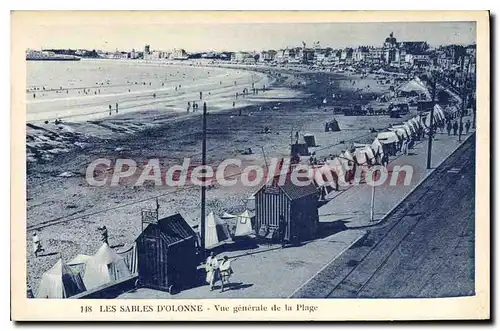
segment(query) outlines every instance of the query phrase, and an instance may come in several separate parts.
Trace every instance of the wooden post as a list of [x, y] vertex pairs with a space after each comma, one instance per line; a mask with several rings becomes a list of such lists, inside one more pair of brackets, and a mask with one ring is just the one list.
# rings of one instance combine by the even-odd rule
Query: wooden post
[[[372, 185], [371, 198], [370, 218], [370, 222], [373, 222], [374, 220], [374, 209], [375, 191], [375, 185]], [[376, 181], [373, 178], [372, 178], [372, 181]], [[373, 174], [372, 174], [372, 177], [375, 175]]]

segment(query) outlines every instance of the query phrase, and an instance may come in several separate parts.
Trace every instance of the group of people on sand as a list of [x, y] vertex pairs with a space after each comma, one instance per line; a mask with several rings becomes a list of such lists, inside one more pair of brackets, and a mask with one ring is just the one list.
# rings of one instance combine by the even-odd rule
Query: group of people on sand
[[187, 113], [189, 113], [191, 109], [192, 106], [192, 112], [196, 112], [199, 108], [199, 104], [194, 101], [192, 103], [189, 101], [188, 100], [187, 107]]
[[217, 282], [220, 281], [221, 283], [221, 288], [220, 292], [224, 292], [224, 286], [229, 284], [229, 280], [231, 276], [234, 272], [231, 265], [231, 261], [229, 260], [228, 256], [224, 256], [222, 261], [219, 262], [213, 251], [212, 251], [206, 261], [205, 265], [206, 277], [206, 281], [210, 286], [210, 291], [213, 291]]
[[[118, 113], [119, 111], [119, 106], [117, 102], [115, 105], [115, 112]], [[112, 111], [112, 105], [110, 104], [108, 106], [109, 110], [109, 114], [111, 117]]]

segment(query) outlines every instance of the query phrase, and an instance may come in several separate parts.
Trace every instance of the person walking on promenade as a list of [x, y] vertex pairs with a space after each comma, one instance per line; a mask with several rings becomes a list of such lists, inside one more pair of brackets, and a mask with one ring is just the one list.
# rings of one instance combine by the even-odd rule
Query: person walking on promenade
[[118, 113], [118, 103], [116, 103], [115, 106], [116, 113]]
[[455, 121], [453, 125], [453, 135], [457, 135], [458, 127], [458, 123]]
[[218, 280], [219, 272], [219, 264], [214, 252], [211, 252], [205, 263], [206, 277], [206, 282], [210, 284], [210, 291], [214, 290], [214, 285], [217, 280]]
[[36, 232], [34, 233], [33, 234], [32, 240], [33, 242], [33, 249], [35, 256], [36, 257], [40, 256], [38, 254], [45, 251], [41, 244], [41, 241]]
[[452, 128], [452, 126], [451, 121], [448, 121], [447, 124], [446, 128], [448, 135], [449, 136], [450, 136]]
[[465, 125], [466, 133], [467, 134], [468, 134], [471, 126], [471, 124], [470, 120], [467, 120]]
[[109, 115], [111, 116], [112, 111], [112, 107], [110, 103], [108, 106], [109, 110]]
[[405, 139], [404, 141], [403, 139], [401, 147], [401, 151], [404, 155], [408, 155], [408, 143]]
[[199, 92], [200, 100], [204, 99], [203, 98], [203, 93], [201, 91]]
[[106, 227], [107, 226], [101, 226], [103, 227], [98, 227], [97, 230], [100, 231], [101, 237], [101, 241], [106, 244], [109, 245], [108, 238], [108, 231]]
[[228, 257], [229, 256], [224, 256], [219, 268], [220, 272], [221, 284], [221, 292], [224, 292], [224, 285], [229, 283], [230, 276], [233, 274], [233, 270], [231, 266], [231, 263]]
[[387, 166], [389, 163], [389, 154], [386, 152], [384, 152], [383, 151], [381, 160], [382, 166], [387, 167]]
[[459, 131], [461, 136], [463, 133], [464, 127], [463, 122], [460, 122]]
[[279, 236], [282, 248], [285, 248], [286, 242], [286, 232], [287, 224], [285, 220], [284, 219], [283, 215], [280, 215], [279, 218]]

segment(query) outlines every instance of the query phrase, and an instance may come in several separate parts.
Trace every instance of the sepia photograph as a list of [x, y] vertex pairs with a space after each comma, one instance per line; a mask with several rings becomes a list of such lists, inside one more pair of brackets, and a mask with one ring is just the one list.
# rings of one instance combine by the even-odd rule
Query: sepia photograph
[[[436, 318], [489, 317], [489, 12], [395, 12], [337, 13], [245, 12], [15, 12], [11, 13], [13, 40], [21, 41], [12, 48], [13, 78], [13, 142], [20, 171], [12, 177], [18, 218], [12, 220], [12, 243], [17, 257], [12, 272], [15, 299], [34, 309], [18, 312], [21, 319], [36, 320], [48, 312], [56, 319], [65, 319], [60, 309], [67, 305], [71, 319], [158, 319], [268, 319], [339, 320], [323, 305], [361, 302], [372, 307], [385, 298], [408, 310], [404, 319], [433, 319], [432, 315], [406, 307], [415, 299], [423, 306], [430, 299], [441, 299], [433, 307], [448, 306]], [[382, 306], [379, 314], [349, 311], [345, 319], [385, 319]]]

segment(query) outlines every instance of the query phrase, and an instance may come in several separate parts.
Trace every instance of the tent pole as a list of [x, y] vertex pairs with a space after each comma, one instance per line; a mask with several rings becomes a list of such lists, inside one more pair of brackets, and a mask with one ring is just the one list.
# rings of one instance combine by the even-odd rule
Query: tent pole
[[[205, 207], [206, 199], [206, 188], [205, 184], [206, 176], [206, 170], [202, 173], [204, 174], [203, 179], [203, 184], [201, 188], [201, 220], [200, 231], [201, 247], [200, 251], [201, 259], [204, 260], [205, 258], [205, 238], [206, 206]], [[206, 164], [206, 130], [207, 122], [206, 124], [207, 106], [205, 101], [203, 107], [203, 129], [202, 152], [202, 166], [204, 167]]]

